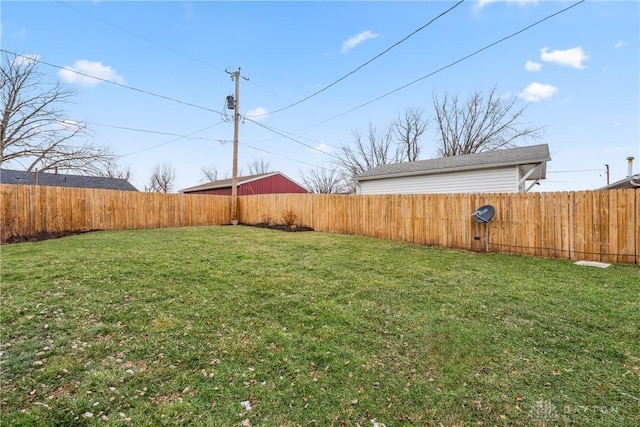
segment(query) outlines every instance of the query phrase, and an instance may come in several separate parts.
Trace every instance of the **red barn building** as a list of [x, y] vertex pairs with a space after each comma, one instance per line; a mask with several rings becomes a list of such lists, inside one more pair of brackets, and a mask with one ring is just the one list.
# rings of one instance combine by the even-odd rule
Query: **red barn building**
[[[237, 177], [237, 190], [238, 196], [264, 194], [287, 193], [308, 193], [307, 190], [280, 172], [269, 172], [269, 173], [239, 177]], [[180, 190], [181, 193], [190, 194], [203, 194], [226, 195], [231, 196], [232, 190], [232, 179], [224, 179]]]

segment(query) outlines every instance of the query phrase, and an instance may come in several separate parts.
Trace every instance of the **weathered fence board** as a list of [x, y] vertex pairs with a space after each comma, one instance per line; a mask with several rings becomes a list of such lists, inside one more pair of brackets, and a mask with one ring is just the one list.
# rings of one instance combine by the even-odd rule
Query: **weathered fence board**
[[[360, 235], [421, 244], [477, 251], [484, 251], [487, 246], [487, 225], [475, 223], [470, 216], [480, 206], [487, 204], [495, 206], [495, 216], [489, 224], [489, 251], [606, 262], [640, 264], [640, 190], [624, 190], [539, 193], [366, 195], [281, 194], [240, 196], [238, 206], [238, 216], [241, 223], [252, 224], [269, 221], [279, 223], [285, 210], [292, 209], [297, 217], [297, 224], [312, 227], [318, 231]], [[5, 184], [0, 186], [0, 221], [3, 241], [13, 235], [32, 235], [43, 232], [129, 229], [228, 224], [230, 220], [230, 196], [167, 194]]]
[[0, 222], [3, 242], [12, 236], [26, 236], [67, 231], [108, 230], [228, 224], [230, 216], [230, 198], [225, 196], [207, 196], [175, 194], [163, 194], [92, 189], [19, 185], [0, 185]]
[[534, 193], [390, 195], [260, 195], [240, 197], [240, 223], [252, 224], [264, 222], [266, 218], [278, 222], [284, 209], [292, 209], [296, 212], [299, 224], [309, 226], [319, 231], [354, 234], [429, 245], [479, 251], [486, 249], [486, 225], [474, 223], [470, 215], [480, 206], [491, 203], [497, 211], [489, 226], [489, 250], [518, 254], [619, 263], [640, 263], [640, 191], [628, 190]]

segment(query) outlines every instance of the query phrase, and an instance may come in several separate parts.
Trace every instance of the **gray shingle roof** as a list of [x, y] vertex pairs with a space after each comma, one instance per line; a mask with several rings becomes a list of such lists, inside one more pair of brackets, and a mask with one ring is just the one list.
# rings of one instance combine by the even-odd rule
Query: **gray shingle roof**
[[[83, 188], [88, 188], [107, 189], [125, 191], [139, 191], [130, 183], [124, 179], [63, 174], [42, 173], [38, 172], [38, 184], [45, 186], [53, 186]], [[12, 184], [35, 185], [35, 172], [0, 169], [0, 183], [5, 184]]]
[[630, 177], [628, 176], [621, 180], [615, 182], [609, 185], [600, 188], [597, 190], [627, 189], [632, 188], [636, 189], [640, 189], [640, 174], [636, 174]]
[[451, 172], [493, 168], [498, 167], [540, 163], [551, 160], [547, 144], [527, 146], [458, 156], [392, 164], [381, 165], [356, 176], [356, 180], [361, 181], [394, 177], [424, 175]]

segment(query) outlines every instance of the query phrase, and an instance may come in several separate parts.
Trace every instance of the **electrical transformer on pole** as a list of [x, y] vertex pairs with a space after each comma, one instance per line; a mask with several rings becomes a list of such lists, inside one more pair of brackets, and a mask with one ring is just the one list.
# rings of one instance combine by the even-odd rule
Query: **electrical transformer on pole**
[[237, 201], [238, 197], [237, 190], [238, 154], [238, 138], [239, 116], [239, 81], [241, 69], [239, 67], [237, 71], [232, 73], [227, 71], [235, 82], [235, 98], [231, 100], [227, 96], [227, 109], [234, 109], [234, 128], [233, 151], [232, 182], [231, 205], [230, 221], [232, 225], [238, 225], [237, 210]]

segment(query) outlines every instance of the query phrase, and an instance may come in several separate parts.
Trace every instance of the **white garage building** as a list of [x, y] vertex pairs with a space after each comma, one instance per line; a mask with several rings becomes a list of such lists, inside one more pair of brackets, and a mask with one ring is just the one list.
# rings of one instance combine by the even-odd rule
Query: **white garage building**
[[541, 144], [452, 157], [440, 158], [378, 166], [355, 177], [358, 194], [404, 194], [427, 193], [496, 193], [528, 192], [539, 181], [546, 178], [546, 162], [551, 160], [547, 144]]

